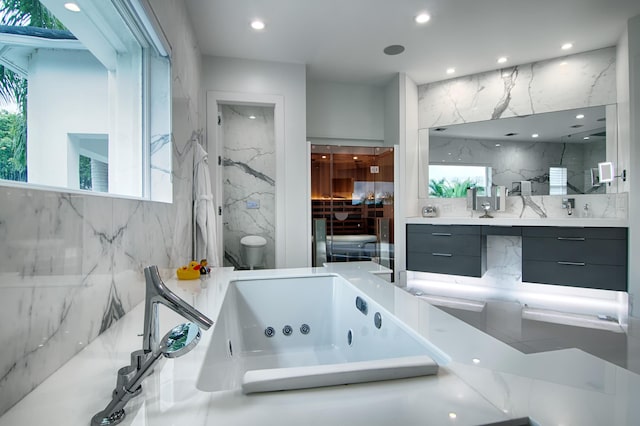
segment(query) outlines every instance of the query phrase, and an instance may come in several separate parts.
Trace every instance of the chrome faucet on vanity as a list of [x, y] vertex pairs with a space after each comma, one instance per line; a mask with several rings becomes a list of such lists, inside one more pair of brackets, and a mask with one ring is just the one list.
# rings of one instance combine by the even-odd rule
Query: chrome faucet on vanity
[[575, 199], [573, 198], [563, 198], [562, 201], [562, 207], [563, 209], [567, 209], [567, 213], [570, 217], [573, 213], [573, 209], [575, 208]]
[[[95, 415], [91, 420], [91, 426], [100, 426], [115, 425], [121, 422], [125, 417], [124, 407], [130, 399], [140, 394], [142, 388], [141, 384], [144, 379], [153, 372], [153, 366], [162, 357], [175, 358], [185, 354], [195, 347], [201, 337], [200, 327], [206, 330], [210, 328], [213, 323], [209, 318], [188, 304], [168, 289], [160, 277], [157, 266], [151, 266], [144, 269], [146, 287], [143, 344], [143, 349], [131, 353], [131, 365], [123, 367], [118, 370], [116, 387], [112, 394], [112, 399], [105, 409]], [[159, 330], [158, 306], [159, 302], [192, 322], [179, 325], [175, 327], [160, 340], [158, 338]]]

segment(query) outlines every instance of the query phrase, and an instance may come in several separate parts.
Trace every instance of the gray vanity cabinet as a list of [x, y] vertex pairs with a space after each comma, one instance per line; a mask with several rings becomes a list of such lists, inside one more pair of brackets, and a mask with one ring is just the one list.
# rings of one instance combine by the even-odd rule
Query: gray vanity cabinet
[[483, 237], [480, 226], [466, 225], [441, 225], [419, 224], [407, 224], [407, 270], [477, 277], [481, 277], [486, 268], [486, 246], [483, 242]]
[[529, 282], [622, 291], [627, 291], [627, 228], [608, 228], [604, 227], [590, 228], [566, 227], [524, 227], [522, 237], [522, 282]]

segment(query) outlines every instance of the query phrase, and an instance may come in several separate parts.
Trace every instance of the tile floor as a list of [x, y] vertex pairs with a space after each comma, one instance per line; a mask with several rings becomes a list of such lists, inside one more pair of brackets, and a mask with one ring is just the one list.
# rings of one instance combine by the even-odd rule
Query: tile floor
[[569, 348], [577, 348], [634, 372], [640, 375], [640, 339], [630, 336], [623, 332], [619, 332], [559, 324], [521, 318], [521, 304], [511, 302], [487, 301], [484, 309], [478, 312], [441, 306], [439, 308], [496, 338], [525, 353], [534, 353]]

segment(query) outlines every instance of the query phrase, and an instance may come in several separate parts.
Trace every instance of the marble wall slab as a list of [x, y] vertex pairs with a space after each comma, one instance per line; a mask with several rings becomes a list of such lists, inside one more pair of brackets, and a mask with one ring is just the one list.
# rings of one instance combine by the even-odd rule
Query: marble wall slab
[[236, 105], [222, 105], [221, 110], [224, 150], [223, 164], [224, 168], [223, 176], [224, 205], [223, 210], [224, 266], [246, 267], [241, 251], [240, 239], [247, 235], [257, 235], [265, 238], [267, 242], [263, 267], [275, 268], [275, 151], [274, 108]]
[[487, 120], [545, 112], [556, 111], [616, 103], [616, 47], [611, 47], [584, 53], [500, 69], [493, 71], [418, 86], [419, 104], [419, 128], [427, 128], [444, 125]]
[[[199, 86], [200, 54], [182, 2], [171, 0], [152, 0], [152, 6], [172, 47], [172, 134], [168, 135], [160, 126], [154, 134], [152, 163], [160, 176], [173, 182], [173, 204], [102, 196], [31, 189], [23, 186], [0, 186], [0, 325], [0, 415], [143, 299], [144, 295], [143, 267], [153, 264], [158, 265], [165, 276], [173, 275], [175, 267], [187, 262], [191, 256], [191, 194], [193, 167], [193, 149], [196, 143], [202, 143], [202, 130], [199, 126]], [[171, 176], [167, 171], [167, 165], [171, 165]], [[121, 366], [114, 366], [114, 384], [116, 370]]]

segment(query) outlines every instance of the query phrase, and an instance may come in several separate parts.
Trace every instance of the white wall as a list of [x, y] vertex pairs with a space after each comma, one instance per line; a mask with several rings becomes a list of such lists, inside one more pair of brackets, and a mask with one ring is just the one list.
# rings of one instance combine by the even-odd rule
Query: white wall
[[68, 154], [68, 133], [108, 133], [108, 99], [107, 70], [87, 51], [67, 51], [40, 49], [32, 56], [29, 66], [28, 138], [27, 155], [28, 182], [51, 186], [77, 188], [77, 181], [74, 185], [68, 182], [67, 162]]
[[626, 60], [628, 60], [628, 68], [622, 72], [622, 77], [628, 77], [628, 80], [621, 79], [619, 85], [619, 91], [625, 95], [620, 101], [618, 112], [624, 114], [619, 117], [619, 133], [621, 140], [628, 137], [629, 143], [629, 164], [628, 177], [630, 190], [629, 197], [629, 284], [630, 316], [631, 332], [640, 336], [640, 309], [637, 305], [640, 301], [640, 265], [634, 261], [640, 253], [640, 195], [638, 191], [640, 187], [640, 15], [628, 21]]
[[307, 101], [307, 138], [316, 143], [324, 143], [320, 139], [339, 139], [343, 144], [355, 143], [359, 144], [369, 142], [380, 143], [384, 140], [385, 98], [384, 88], [375, 86], [308, 80], [306, 89]]
[[[311, 265], [310, 204], [308, 165], [306, 138], [306, 72], [304, 64], [291, 64], [228, 58], [204, 56], [202, 60], [202, 75], [201, 88], [204, 93], [211, 91], [222, 91], [249, 94], [278, 95], [284, 97], [284, 120], [285, 124], [284, 141], [284, 161], [276, 166], [284, 181], [284, 212], [277, 211], [276, 215], [281, 222], [285, 224], [284, 235], [284, 262], [276, 267], [299, 267]], [[207, 114], [216, 114], [216, 111], [207, 111]]]
[[406, 255], [405, 251], [406, 243], [405, 219], [409, 214], [419, 208], [417, 203], [418, 195], [418, 155], [419, 146], [418, 141], [418, 89], [417, 84], [402, 72], [398, 77], [399, 110], [398, 121], [399, 125], [398, 140], [399, 144], [398, 167], [398, 175], [399, 195], [395, 207], [395, 242], [395, 275], [396, 281], [400, 281], [399, 272], [406, 270]]
[[384, 96], [384, 140], [386, 146], [392, 146], [398, 144], [399, 137], [400, 123], [399, 119], [400, 103], [399, 91], [400, 87], [399, 83], [400, 79], [400, 74], [396, 74], [387, 84], [385, 87]]

